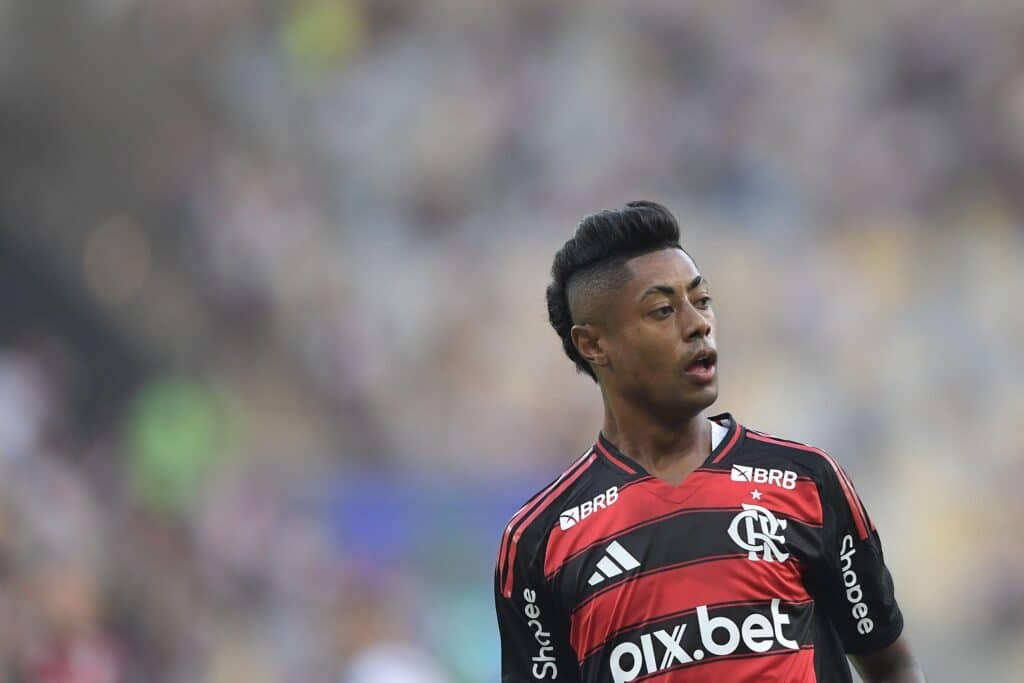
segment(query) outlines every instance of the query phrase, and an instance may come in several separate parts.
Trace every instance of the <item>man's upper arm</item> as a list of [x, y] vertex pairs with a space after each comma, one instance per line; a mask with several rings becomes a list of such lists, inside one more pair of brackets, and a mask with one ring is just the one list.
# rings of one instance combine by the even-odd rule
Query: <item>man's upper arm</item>
[[826, 611], [847, 653], [853, 655], [880, 651], [894, 643], [901, 634], [903, 627], [903, 617], [895, 598], [893, 579], [884, 561], [880, 538], [849, 478], [841, 467], [826, 455], [829, 466], [821, 484], [821, 490], [824, 518], [822, 559], [817, 571], [819, 587], [816, 599]]
[[503, 590], [502, 569], [499, 565], [495, 578], [495, 604], [501, 644], [501, 683], [531, 683], [538, 681], [578, 682], [578, 665], [575, 654], [569, 643], [568, 623], [560, 613], [545, 581], [529, 568], [535, 564], [528, 553], [520, 553], [507, 571], [513, 571], [509, 591]]

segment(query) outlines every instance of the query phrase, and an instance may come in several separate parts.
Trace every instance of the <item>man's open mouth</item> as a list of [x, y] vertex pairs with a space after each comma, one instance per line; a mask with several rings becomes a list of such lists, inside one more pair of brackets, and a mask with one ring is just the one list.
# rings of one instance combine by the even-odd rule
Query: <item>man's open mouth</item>
[[711, 349], [702, 349], [687, 367], [686, 371], [702, 369], [709, 369], [716, 364], [717, 356], [716, 350]]
[[713, 349], [708, 348], [700, 350], [685, 369], [685, 374], [693, 380], [704, 384], [709, 383], [715, 378], [716, 370], [717, 352]]

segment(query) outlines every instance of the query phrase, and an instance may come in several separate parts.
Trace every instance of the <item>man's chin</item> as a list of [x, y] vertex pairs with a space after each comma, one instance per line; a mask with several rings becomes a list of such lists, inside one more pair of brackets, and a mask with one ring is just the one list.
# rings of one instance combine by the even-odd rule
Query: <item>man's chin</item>
[[692, 388], [684, 394], [684, 402], [690, 410], [697, 412], [704, 410], [710, 407], [717, 401], [718, 395], [718, 384], [716, 380], [706, 385], [700, 387]]
[[713, 383], [699, 388], [688, 387], [686, 391], [677, 392], [663, 402], [656, 402], [651, 407], [655, 412], [675, 421], [682, 417], [688, 418], [696, 416], [714, 404], [718, 397], [718, 390], [717, 383]]

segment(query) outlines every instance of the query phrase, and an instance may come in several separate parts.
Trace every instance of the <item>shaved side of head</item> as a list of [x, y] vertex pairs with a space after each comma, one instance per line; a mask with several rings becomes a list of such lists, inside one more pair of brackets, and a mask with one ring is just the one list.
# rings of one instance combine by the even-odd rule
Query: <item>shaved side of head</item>
[[681, 248], [679, 227], [675, 218], [664, 206], [651, 201], [633, 201], [620, 209], [603, 211], [586, 217], [578, 226], [574, 234], [555, 255], [551, 270], [552, 280], [546, 292], [549, 321], [561, 340], [565, 353], [575, 364], [578, 370], [597, 381], [594, 371], [578, 351], [572, 339], [574, 325], [601, 324], [609, 308], [606, 304], [610, 295], [630, 281], [631, 275], [627, 262], [636, 256], [670, 247]]
[[613, 261], [602, 263], [572, 275], [567, 284], [566, 291], [572, 321], [574, 325], [593, 324], [603, 325], [608, 308], [608, 297], [627, 284], [632, 277], [624, 257]]

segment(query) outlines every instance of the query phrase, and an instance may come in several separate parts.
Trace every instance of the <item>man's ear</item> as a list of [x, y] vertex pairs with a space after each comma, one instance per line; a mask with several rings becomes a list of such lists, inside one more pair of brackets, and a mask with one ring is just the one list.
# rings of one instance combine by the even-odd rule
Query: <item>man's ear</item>
[[603, 339], [599, 329], [591, 324], [573, 325], [570, 332], [573, 343], [580, 354], [586, 361], [595, 366], [602, 366], [607, 365], [608, 359], [603, 346]]

